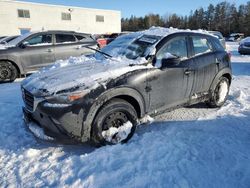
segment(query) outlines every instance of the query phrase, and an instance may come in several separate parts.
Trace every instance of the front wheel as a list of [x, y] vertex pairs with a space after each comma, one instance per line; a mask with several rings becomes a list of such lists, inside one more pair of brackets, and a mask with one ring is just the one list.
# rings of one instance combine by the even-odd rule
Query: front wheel
[[120, 143], [124, 143], [128, 141], [133, 135], [135, 131], [137, 123], [137, 114], [134, 108], [131, 104], [124, 100], [120, 99], [113, 99], [105, 104], [100, 110], [97, 115], [93, 123], [92, 128], [92, 140], [97, 146], [108, 145], [112, 145]]
[[221, 77], [218, 81], [218, 82], [214, 90], [215, 91], [212, 91], [210, 100], [206, 103], [211, 107], [216, 108], [216, 107], [220, 107], [224, 104], [227, 99], [227, 98], [229, 91], [230, 83], [229, 85], [229, 80], [225, 77]]
[[12, 82], [17, 78], [18, 72], [16, 68], [12, 63], [8, 62], [0, 62], [0, 83], [3, 82], [8, 82], [6, 81]]

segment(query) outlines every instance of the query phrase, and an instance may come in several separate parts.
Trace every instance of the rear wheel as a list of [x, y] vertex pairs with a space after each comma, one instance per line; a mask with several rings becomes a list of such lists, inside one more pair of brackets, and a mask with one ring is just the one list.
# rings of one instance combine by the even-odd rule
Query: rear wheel
[[92, 130], [92, 140], [97, 146], [106, 145], [110, 145], [127, 142], [133, 135], [135, 131], [137, 123], [137, 114], [134, 108], [131, 104], [124, 100], [120, 99], [113, 99], [104, 105], [98, 113], [93, 123]]
[[218, 81], [218, 82], [214, 90], [211, 94], [211, 98], [210, 99], [207, 103], [210, 107], [217, 108], [215, 107], [220, 107], [224, 104], [227, 99], [227, 98], [229, 91], [229, 85], [230, 87], [229, 80], [225, 77], [221, 77]]
[[0, 82], [8, 82], [6, 81], [12, 82], [17, 78], [18, 72], [16, 68], [12, 63], [8, 62], [0, 62]]

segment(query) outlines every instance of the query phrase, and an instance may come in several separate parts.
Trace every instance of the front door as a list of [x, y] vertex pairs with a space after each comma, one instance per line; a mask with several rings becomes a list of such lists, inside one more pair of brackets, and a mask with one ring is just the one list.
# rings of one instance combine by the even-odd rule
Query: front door
[[[190, 61], [188, 53], [188, 44], [186, 36], [177, 36], [167, 41], [159, 51], [157, 52], [155, 66], [158, 66], [158, 68], [155, 68], [148, 71], [148, 86], [150, 99], [150, 103], [149, 112], [151, 113], [155, 111], [160, 112], [168, 108], [176, 106], [185, 102], [189, 99], [192, 86], [193, 82], [193, 78], [189, 78], [192, 76], [189, 71], [190, 67]], [[169, 64], [165, 66], [161, 65], [163, 59], [168, 58], [170, 56], [175, 56], [180, 58], [180, 62], [177, 64]]]
[[54, 52], [54, 48], [52, 42], [52, 35], [50, 34], [39, 34], [34, 36], [33, 36], [22, 42], [25, 46], [19, 51], [19, 55], [21, 63], [23, 67], [26, 72], [36, 70], [54, 62], [55, 60]]

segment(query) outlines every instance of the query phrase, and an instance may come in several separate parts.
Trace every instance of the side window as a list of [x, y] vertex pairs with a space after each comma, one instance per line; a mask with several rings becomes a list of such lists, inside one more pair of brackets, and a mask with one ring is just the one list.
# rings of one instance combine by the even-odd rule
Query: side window
[[85, 39], [87, 37], [85, 37], [81, 35], [75, 35], [75, 37], [76, 37], [78, 41]]
[[192, 37], [193, 44], [194, 50], [195, 55], [197, 55], [210, 52], [212, 51], [212, 46], [209, 42], [205, 37], [201, 37], [197, 36], [196, 37]]
[[157, 60], [161, 60], [168, 57], [173, 56], [180, 57], [182, 59], [186, 59], [188, 57], [187, 52], [187, 46], [186, 37], [175, 37], [166, 43], [159, 51], [156, 55], [157, 59]]
[[76, 42], [76, 38], [72, 35], [68, 34], [58, 34], [54, 35], [56, 36], [56, 43], [69, 43]]
[[28, 46], [35, 46], [44, 45], [48, 45], [52, 44], [52, 35], [50, 34], [46, 34], [42, 35], [38, 35], [33, 37], [29, 39], [24, 41], [25, 42], [26, 42]]

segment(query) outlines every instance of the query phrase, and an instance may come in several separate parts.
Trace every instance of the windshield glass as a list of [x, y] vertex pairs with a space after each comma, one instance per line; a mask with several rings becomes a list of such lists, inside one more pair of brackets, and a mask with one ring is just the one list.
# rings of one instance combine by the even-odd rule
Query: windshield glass
[[15, 46], [20, 42], [32, 34], [33, 33], [27, 33], [25, 34], [20, 36], [16, 38], [8, 43], [9, 46]]
[[[110, 55], [113, 57], [124, 56], [129, 59], [136, 59], [141, 57], [145, 57], [150, 54], [150, 49], [159, 41], [161, 37], [157, 36], [145, 35], [140, 34], [142, 33], [131, 33], [133, 34], [124, 35], [120, 37], [119, 37], [108, 45], [104, 47], [101, 51]], [[96, 53], [96, 57], [100, 59], [100, 53]]]

